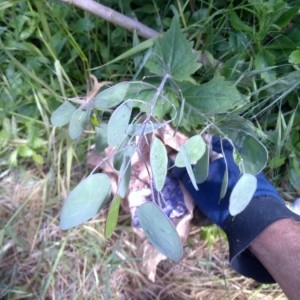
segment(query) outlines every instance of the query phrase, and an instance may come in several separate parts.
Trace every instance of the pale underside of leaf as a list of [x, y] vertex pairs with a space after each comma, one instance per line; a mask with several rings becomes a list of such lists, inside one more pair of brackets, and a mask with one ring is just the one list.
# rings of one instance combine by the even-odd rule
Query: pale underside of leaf
[[165, 146], [162, 141], [158, 138], [154, 136], [152, 143], [150, 151], [150, 163], [153, 175], [153, 177], [155, 185], [157, 191], [161, 191], [164, 185], [167, 173], [168, 161], [167, 151]]
[[197, 184], [199, 184], [205, 181], [208, 175], [209, 169], [209, 152], [206, 146], [205, 152], [195, 165], [193, 170]]
[[165, 215], [157, 205], [152, 202], [148, 202], [141, 205], [138, 209], [138, 218], [141, 226], [145, 234], [153, 246], [159, 251], [166, 256], [172, 260], [177, 261], [182, 258], [183, 254], [183, 248], [182, 243], [178, 234], [174, 226], [167, 216]]
[[230, 198], [229, 207], [229, 211], [232, 216], [234, 216], [240, 213], [245, 209], [252, 199], [257, 187], [257, 179], [254, 175], [245, 173], [240, 178], [235, 185], [231, 193]]
[[51, 124], [54, 126], [61, 127], [68, 124], [70, 121], [72, 116], [76, 109], [76, 107], [69, 102], [67, 101], [66, 101], [62, 104], [52, 113], [51, 118]]
[[83, 132], [87, 123], [88, 119], [88, 111], [81, 108], [78, 108], [72, 115], [69, 125], [69, 135], [72, 140], [74, 140], [78, 139]]
[[81, 182], [71, 191], [64, 204], [61, 212], [60, 219], [60, 228], [64, 230], [69, 229], [73, 227], [81, 224], [85, 222], [96, 215], [109, 198], [111, 191], [110, 178], [105, 174], [93, 174], [88, 177]]
[[95, 108], [100, 109], [105, 109], [112, 108], [118, 105], [122, 102], [124, 101], [127, 92], [129, 88], [131, 83], [129, 82], [122, 82], [113, 86], [102, 91], [96, 96], [95, 101]]
[[186, 159], [190, 164], [194, 164], [205, 154], [206, 148], [206, 144], [203, 139], [200, 135], [195, 135], [187, 140], [180, 148], [178, 153], [175, 159], [175, 165], [178, 167], [185, 167], [186, 165]]
[[119, 174], [118, 187], [118, 193], [122, 199], [123, 198], [126, 196], [126, 195], [128, 188], [131, 175], [131, 156], [127, 155], [126, 154], [123, 158], [123, 159]]
[[112, 114], [109, 120], [107, 130], [107, 141], [109, 146], [115, 146], [120, 145], [127, 136], [127, 134], [126, 134], [130, 119], [132, 108], [132, 103], [130, 102], [125, 102], [119, 106]]

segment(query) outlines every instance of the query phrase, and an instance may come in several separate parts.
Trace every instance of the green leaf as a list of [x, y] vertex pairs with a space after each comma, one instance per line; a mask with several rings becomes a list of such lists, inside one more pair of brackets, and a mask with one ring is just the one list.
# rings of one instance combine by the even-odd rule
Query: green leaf
[[153, 175], [153, 177], [155, 185], [157, 191], [161, 191], [164, 185], [167, 173], [168, 165], [168, 159], [167, 152], [166, 148], [164, 144], [159, 138], [155, 137], [154, 136], [150, 150], [150, 163]]
[[239, 31], [243, 31], [249, 34], [252, 34], [253, 32], [253, 28], [249, 26], [241, 20], [234, 10], [231, 10], [230, 15], [230, 22], [233, 28]]
[[291, 161], [290, 167], [289, 168], [288, 177], [291, 184], [298, 194], [300, 193], [300, 161], [299, 157], [296, 153], [292, 152], [290, 155]]
[[3, 242], [5, 235], [5, 230], [4, 229], [0, 229], [0, 245], [1, 249], [3, 246]]
[[290, 169], [288, 174], [289, 176], [289, 180], [294, 189], [299, 193], [300, 191], [300, 174], [296, 171], [298, 170], [292, 169]]
[[220, 195], [220, 199], [223, 199], [226, 194], [228, 186], [229, 175], [228, 172], [228, 168], [227, 159], [226, 161], [225, 156], [223, 148], [223, 143], [221, 143], [222, 153], [224, 158], [225, 166], [225, 167], [222, 183]]
[[69, 135], [72, 140], [74, 140], [80, 137], [80, 136], [84, 130], [87, 123], [88, 118], [88, 114], [89, 114], [88, 110], [85, 110], [80, 107], [81, 108], [76, 109], [76, 110], [72, 115], [69, 125]]
[[257, 178], [253, 175], [245, 173], [240, 178], [235, 185], [232, 191], [230, 196], [229, 207], [229, 213], [233, 216], [237, 215], [238, 214], [244, 210], [250, 202], [256, 190], [257, 186]]
[[266, 147], [252, 135], [245, 132], [240, 131], [234, 138], [233, 136], [233, 142], [236, 146], [236, 150], [237, 150], [241, 158], [241, 162], [239, 163], [241, 171], [244, 173], [249, 173], [255, 175], [263, 170], [268, 160], [268, 153]]
[[276, 21], [276, 25], [282, 28], [288, 25], [291, 21], [297, 14], [299, 9], [299, 5], [292, 7], [287, 10], [283, 13], [282, 14]]
[[156, 130], [164, 126], [164, 124], [156, 123], [149, 123], [145, 124], [129, 124], [127, 131], [127, 134], [133, 136], [139, 136], [151, 133], [155, 130]]
[[129, 82], [122, 82], [113, 86], [102, 91], [96, 96], [95, 101], [95, 108], [100, 109], [106, 109], [114, 107], [118, 105], [125, 100], [125, 97], [131, 83]]
[[[131, 85], [126, 95], [126, 99], [132, 99], [136, 100], [133, 105], [138, 108], [139, 108], [141, 112], [149, 113], [149, 107], [148, 103], [150, 103], [157, 92], [157, 88], [155, 86], [148, 84], [144, 82], [135, 82], [131, 84]], [[161, 120], [167, 115], [172, 112], [172, 108], [178, 105], [179, 101], [178, 100], [178, 96], [176, 93], [166, 86], [163, 90], [162, 95], [159, 96], [156, 102], [154, 107], [151, 107], [151, 114], [155, 119]]]
[[62, 104], [52, 113], [51, 118], [51, 124], [54, 126], [61, 127], [68, 124], [70, 121], [73, 114], [76, 110], [76, 107], [69, 102], [70, 101], [66, 101]]
[[119, 214], [119, 211], [121, 199], [119, 195], [115, 195], [110, 205], [106, 221], [105, 230], [105, 236], [106, 238], [110, 238], [112, 235], [116, 227]]
[[109, 177], [105, 174], [94, 174], [89, 176], [81, 182], [71, 191], [64, 204], [61, 212], [60, 219], [60, 228], [63, 230], [69, 229], [73, 227], [81, 224], [85, 222], [96, 215], [104, 204], [105, 204], [109, 197], [111, 192], [111, 187]]
[[174, 18], [168, 31], [156, 40], [153, 49], [153, 53], [147, 62], [146, 65], [150, 72], [157, 75], [163, 76], [167, 74], [171, 75], [175, 80], [179, 81], [183, 81], [188, 79], [196, 70], [200, 68], [201, 64], [197, 63], [197, 53], [193, 51], [191, 43], [189, 43], [182, 33], [180, 29], [178, 18]]
[[103, 152], [108, 145], [107, 142], [107, 129], [108, 125], [105, 123], [101, 123], [100, 126], [96, 127], [95, 130], [96, 135], [95, 138], [95, 146], [96, 152], [100, 153]]
[[135, 147], [131, 145], [129, 147], [129, 143], [130, 139], [128, 138], [129, 137], [125, 138], [118, 148], [113, 158], [113, 166], [116, 170], [120, 170], [120, 169], [122, 165], [124, 156], [126, 155], [132, 157], [135, 151]]
[[129, 184], [131, 175], [131, 156], [126, 154], [123, 158], [122, 164], [120, 169], [118, 181], [118, 191], [117, 191], [121, 198], [125, 198], [125, 196], [126, 196]]
[[256, 54], [254, 62], [256, 69], [262, 72], [261, 74], [261, 78], [267, 83], [269, 83], [276, 80], [276, 73], [273, 68], [275, 64], [275, 57], [270, 51], [263, 49]]
[[18, 147], [18, 155], [20, 155], [22, 157], [32, 157], [32, 156], [34, 152], [31, 148], [26, 145], [22, 145]]
[[44, 163], [44, 159], [42, 155], [41, 157], [41, 155], [34, 152], [32, 156], [33, 159], [35, 163], [40, 164], [38, 165], [42, 165]]
[[150, 48], [154, 45], [154, 41], [158, 38], [156, 37], [152, 37], [154, 38], [150, 38], [145, 41], [142, 42], [126, 51], [112, 60], [101, 66], [100, 68], [103, 68], [109, 65], [114, 64], [117, 62], [118, 62], [132, 56], [136, 54], [138, 54]]
[[156, 204], [152, 202], [148, 202], [141, 205], [138, 209], [138, 218], [141, 226], [145, 234], [153, 246], [159, 251], [170, 259], [176, 261], [182, 258], [183, 254], [183, 247], [179, 236], [174, 226], [167, 216], [166, 216]]
[[226, 166], [225, 169], [224, 174], [222, 182], [221, 190], [220, 195], [220, 199], [223, 199], [226, 194], [228, 186], [228, 178], [229, 180], [228, 173], [228, 169], [226, 160], [224, 161], [226, 162], [225, 165]]
[[107, 141], [109, 146], [115, 146], [120, 145], [127, 135], [126, 134], [130, 119], [132, 110], [132, 102], [125, 102], [119, 106], [112, 114], [109, 120], [107, 130]]
[[294, 50], [289, 56], [289, 60], [288, 58], [289, 63], [294, 64], [300, 64], [300, 50], [298, 49], [296, 50]]
[[185, 167], [186, 165], [186, 160], [187, 160], [189, 164], [194, 164], [205, 154], [206, 148], [206, 144], [200, 135], [195, 135], [187, 140], [180, 148], [178, 153], [175, 159], [175, 165], [178, 167]]
[[208, 175], [209, 169], [209, 152], [206, 146], [205, 151], [205, 152], [203, 155], [194, 166], [193, 170], [197, 184], [199, 184], [205, 181]]
[[16, 149], [14, 150], [9, 154], [9, 158], [8, 160], [10, 165], [15, 167], [16, 166], [18, 165], [18, 150]]
[[184, 156], [185, 164], [186, 169], [188, 174], [191, 181], [191, 182], [196, 190], [200, 190], [199, 189], [197, 185], [196, 179], [191, 165], [188, 160], [186, 156]]
[[246, 102], [241, 96], [241, 95], [235, 86], [231, 85], [229, 82], [225, 81], [224, 77], [216, 75], [213, 79], [206, 83], [200, 85], [196, 85], [189, 83], [185, 83], [181, 85], [183, 95], [185, 99], [187, 104], [198, 110], [203, 114], [215, 114], [229, 112], [227, 111], [236, 107], [236, 106], [246, 104]]

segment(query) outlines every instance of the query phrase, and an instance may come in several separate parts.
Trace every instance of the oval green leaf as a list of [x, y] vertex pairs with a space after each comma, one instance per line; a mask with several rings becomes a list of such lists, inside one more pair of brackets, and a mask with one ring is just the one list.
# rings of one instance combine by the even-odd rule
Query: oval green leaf
[[131, 156], [127, 155], [126, 154], [123, 158], [122, 164], [119, 172], [118, 185], [118, 191], [117, 191], [121, 198], [123, 198], [126, 196], [130, 180], [131, 174]]
[[106, 238], [110, 238], [112, 235], [116, 227], [119, 214], [119, 211], [121, 199], [119, 195], [115, 195], [110, 205], [106, 221], [105, 230], [105, 236]]
[[205, 154], [206, 148], [206, 144], [203, 139], [200, 135], [195, 135], [187, 140], [180, 148], [175, 160], [175, 165], [178, 167], [185, 167], [186, 165], [186, 159], [190, 164], [194, 164]]
[[156, 204], [152, 202], [148, 202], [141, 205], [138, 209], [138, 218], [141, 226], [145, 234], [153, 246], [159, 251], [170, 259], [176, 261], [182, 258], [183, 254], [183, 248], [181, 240], [174, 226], [167, 216], [166, 216]]
[[250, 202], [256, 190], [257, 186], [257, 179], [254, 175], [245, 173], [240, 178], [235, 185], [232, 191], [230, 196], [229, 207], [229, 211], [232, 216], [234, 216], [238, 214], [243, 211]]
[[164, 144], [159, 138], [155, 137], [154, 136], [152, 143], [150, 151], [150, 163], [153, 175], [154, 184], [157, 191], [161, 191], [164, 185], [167, 173], [168, 165], [168, 159], [167, 152], [166, 148]]
[[197, 185], [196, 179], [194, 173], [194, 172], [190, 163], [186, 160], [186, 164], [185, 166], [188, 174], [191, 181], [191, 182], [196, 190], [200, 190], [199, 189]]
[[205, 181], [208, 175], [209, 167], [209, 152], [207, 148], [207, 146], [204, 154], [198, 161], [195, 165], [193, 170], [194, 172], [196, 182], [199, 184]]
[[145, 124], [131, 124], [129, 125], [127, 130], [127, 134], [133, 136], [140, 136], [146, 134], [152, 133], [155, 130], [160, 128], [164, 126], [164, 124], [157, 123], [151, 124], [152, 123], [149, 123]]
[[130, 140], [128, 136], [127, 136], [119, 146], [115, 153], [113, 157], [113, 167], [117, 170], [119, 171], [122, 165], [123, 160], [125, 155], [132, 157], [135, 151], [135, 147], [132, 145], [130, 145]]
[[245, 132], [240, 132], [237, 136], [233, 141], [236, 146], [237, 151], [238, 150], [239, 154], [242, 159], [239, 165], [243, 173], [249, 173], [255, 175], [262, 171], [266, 164], [268, 159], [268, 153], [266, 147], [252, 135]]
[[129, 87], [130, 87], [130, 82], [122, 82], [113, 86], [102, 91], [96, 96], [95, 101], [95, 108], [100, 109], [106, 109], [114, 107], [120, 104], [124, 100]]
[[61, 127], [68, 124], [70, 121], [73, 114], [76, 110], [76, 107], [69, 102], [67, 101], [66, 101], [63, 103], [52, 113], [51, 118], [51, 124], [54, 126]]
[[103, 152], [108, 145], [107, 142], [107, 124], [105, 123], [101, 123], [100, 126], [96, 127], [95, 130], [96, 134], [95, 139], [95, 146], [96, 152], [100, 153]]
[[220, 199], [222, 199], [226, 194], [228, 186], [228, 169], [226, 160], [225, 159], [226, 164], [225, 165], [225, 169], [222, 182], [221, 190], [220, 195]]
[[88, 177], [81, 182], [71, 191], [64, 204], [61, 212], [60, 219], [60, 225], [59, 225], [62, 230], [66, 230], [81, 224], [85, 222], [96, 215], [108, 199], [110, 195], [111, 191], [111, 187], [109, 177], [105, 174], [93, 174]]
[[69, 135], [72, 140], [74, 140], [80, 137], [80, 136], [84, 130], [87, 123], [88, 115], [88, 110], [83, 110], [82, 108], [78, 108], [73, 114], [70, 121], [69, 126]]
[[107, 139], [109, 146], [116, 146], [121, 144], [122, 142], [126, 137], [126, 133], [130, 119], [131, 114], [132, 110], [132, 103], [130, 102], [126, 102], [122, 104], [112, 113], [108, 123], [107, 134]]

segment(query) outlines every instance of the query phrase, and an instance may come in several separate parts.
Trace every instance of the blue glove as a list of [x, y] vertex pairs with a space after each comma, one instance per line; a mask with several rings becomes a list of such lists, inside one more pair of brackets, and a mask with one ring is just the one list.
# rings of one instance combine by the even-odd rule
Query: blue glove
[[[222, 183], [226, 166], [224, 158], [217, 159], [211, 162], [209, 166], [209, 173], [206, 181], [198, 185], [199, 190], [197, 191], [194, 187], [185, 168], [174, 168], [172, 171], [173, 176], [181, 180], [188, 191], [191, 195], [195, 202], [197, 207], [213, 222], [223, 228], [226, 220], [230, 215], [228, 210], [229, 206], [229, 199], [233, 188], [241, 175], [240, 170], [234, 161], [233, 156], [233, 146], [229, 140], [225, 139], [221, 140], [215, 136], [212, 142], [213, 152], [222, 153], [222, 149], [223, 148], [223, 153], [227, 163], [228, 173], [228, 184], [227, 191], [224, 197], [220, 199]], [[262, 173], [257, 174], [257, 189], [253, 197], [263, 196], [266, 195], [271, 196], [284, 204], [283, 200]], [[221, 141], [222, 143], [222, 147], [221, 149]]]
[[[231, 267], [245, 276], [250, 277], [262, 283], [270, 283], [275, 282], [273, 278], [256, 257], [252, 255], [248, 249], [249, 246], [264, 229], [277, 220], [285, 218], [291, 218], [300, 221], [300, 217], [291, 211], [286, 207], [284, 202], [275, 189], [262, 173], [257, 174], [257, 189], [252, 199], [246, 208], [239, 214], [233, 217], [229, 214], [229, 199], [233, 188], [241, 175], [239, 168], [235, 163], [233, 157], [233, 146], [229, 140], [225, 139], [221, 140], [217, 137], [214, 137], [212, 142], [213, 152], [222, 153], [222, 147], [224, 157], [212, 161], [209, 166], [209, 173], [206, 181], [198, 185], [199, 190], [196, 190], [193, 186], [185, 168], [178, 168], [174, 167], [170, 172], [174, 177], [180, 180], [191, 195], [197, 207], [212, 221], [220, 226], [225, 232], [227, 236], [229, 245], [230, 263]], [[228, 171], [228, 184], [227, 191], [224, 197], [220, 200], [221, 188], [225, 170], [225, 160], [226, 160]]]

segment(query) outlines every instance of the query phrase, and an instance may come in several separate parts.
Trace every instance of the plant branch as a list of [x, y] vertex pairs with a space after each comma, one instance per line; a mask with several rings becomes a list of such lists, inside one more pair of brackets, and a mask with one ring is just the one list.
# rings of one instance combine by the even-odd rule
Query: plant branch
[[132, 32], [136, 31], [138, 35], [146, 39], [154, 37], [159, 35], [160, 33], [143, 24], [138, 21], [128, 17], [112, 9], [97, 2], [93, 0], [59, 0], [62, 2], [72, 5], [74, 5], [80, 8], [100, 17], [109, 22], [122, 27]]

